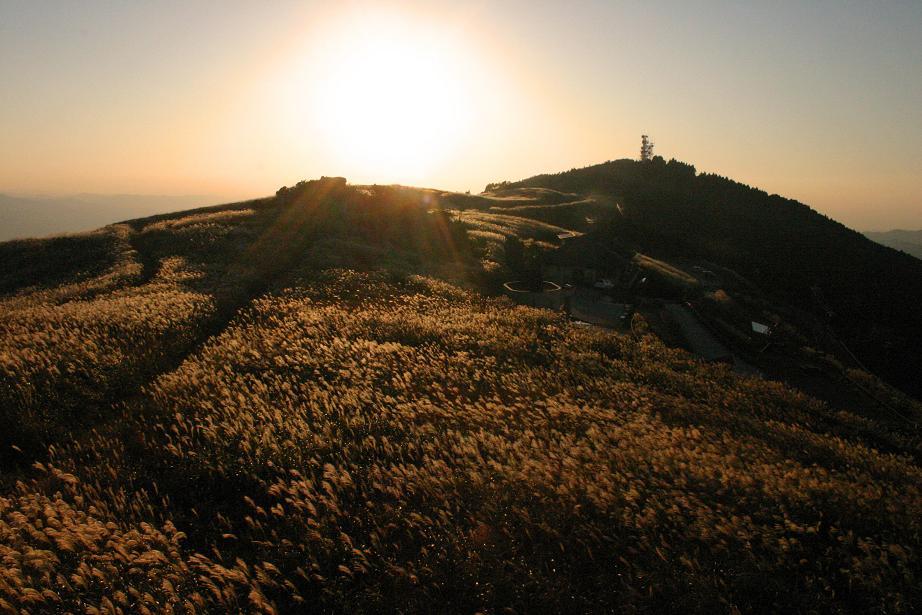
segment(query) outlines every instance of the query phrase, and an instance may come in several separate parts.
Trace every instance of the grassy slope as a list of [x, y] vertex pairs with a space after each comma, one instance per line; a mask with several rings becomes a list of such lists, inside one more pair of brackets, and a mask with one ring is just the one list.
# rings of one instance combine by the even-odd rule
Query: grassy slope
[[616, 218], [610, 233], [634, 243], [639, 250], [657, 255], [706, 259], [739, 272], [782, 301], [810, 311], [816, 310], [814, 289], [820, 289], [823, 300], [836, 316], [830, 325], [871, 370], [917, 397], [922, 396], [917, 367], [922, 359], [918, 342], [922, 335], [922, 314], [917, 307], [922, 297], [922, 261], [880, 245], [796, 201], [769, 194], [716, 175], [696, 174], [694, 166], [676, 161], [665, 162], [659, 158], [648, 164], [630, 160], [619, 160], [552, 175], [540, 175], [505, 186], [507, 190], [549, 189], [571, 193], [608, 195], [622, 199], [624, 215]]
[[[400, 237], [443, 232], [437, 218], [411, 214], [424, 193], [335, 189], [329, 199], [318, 190], [290, 198], [142, 221], [103, 230], [109, 256], [84, 263], [73, 284], [19, 289], [3, 300], [3, 411], [43, 426], [30, 436], [55, 445], [48, 453], [26, 445], [11, 458], [0, 503], [0, 609], [123, 610], [374, 611], [386, 610], [519, 611], [653, 610], [674, 612], [747, 610], [909, 611], [921, 598], [918, 581], [922, 523], [922, 451], [917, 433], [833, 409], [775, 383], [737, 378], [724, 368], [700, 364], [651, 338], [576, 328], [554, 313], [519, 307], [463, 289], [469, 264], [461, 252], [432, 253], [429, 240], [408, 244]], [[360, 217], [369, 233], [311, 231], [328, 209], [349, 218], [377, 208], [383, 219]], [[94, 408], [94, 431], [79, 419], [82, 407]], [[54, 335], [41, 328], [53, 318]]]

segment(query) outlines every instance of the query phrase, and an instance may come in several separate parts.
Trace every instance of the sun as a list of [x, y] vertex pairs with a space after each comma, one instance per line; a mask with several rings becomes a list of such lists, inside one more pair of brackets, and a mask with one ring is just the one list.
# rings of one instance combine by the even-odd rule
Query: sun
[[403, 17], [385, 16], [343, 20], [316, 48], [312, 56], [312, 76], [304, 86], [305, 110], [309, 119], [311, 136], [318, 139], [343, 167], [356, 170], [360, 175], [398, 180], [424, 177], [427, 169], [452, 152], [470, 133], [476, 111], [476, 92], [470, 59], [456, 39], [435, 27]]

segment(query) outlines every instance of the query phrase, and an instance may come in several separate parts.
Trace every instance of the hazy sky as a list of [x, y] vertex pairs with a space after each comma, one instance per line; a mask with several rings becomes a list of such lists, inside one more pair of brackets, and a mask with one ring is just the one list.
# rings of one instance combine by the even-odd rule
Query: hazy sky
[[266, 194], [300, 179], [336, 174], [355, 182], [403, 183], [479, 192], [488, 181], [518, 178], [637, 155], [640, 133], [653, 135], [658, 153], [801, 201], [858, 229], [922, 228], [922, 2], [614, 2], [257, 2], [0, 0], [0, 191], [20, 193], [100, 192], [215, 195], [225, 199]]

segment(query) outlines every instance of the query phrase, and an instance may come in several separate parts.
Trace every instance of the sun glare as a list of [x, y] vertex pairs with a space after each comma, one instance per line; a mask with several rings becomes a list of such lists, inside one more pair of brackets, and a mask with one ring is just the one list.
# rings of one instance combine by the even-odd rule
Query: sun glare
[[343, 20], [310, 53], [311, 70], [300, 94], [312, 135], [346, 167], [372, 177], [407, 180], [422, 177], [431, 165], [454, 150], [471, 130], [475, 109], [470, 58], [463, 52], [455, 38], [425, 24], [394, 17]]

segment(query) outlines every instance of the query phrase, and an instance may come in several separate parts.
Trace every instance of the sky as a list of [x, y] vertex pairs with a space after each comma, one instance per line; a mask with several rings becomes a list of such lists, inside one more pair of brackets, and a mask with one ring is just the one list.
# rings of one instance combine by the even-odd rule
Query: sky
[[802, 202], [860, 231], [922, 226], [922, 2], [542, 2], [371, 2], [111, 1], [0, 0], [0, 192], [19, 194], [123, 193], [208, 195], [217, 201], [265, 195], [301, 179], [340, 174], [355, 183], [399, 183], [478, 192], [489, 182], [557, 171], [638, 155], [640, 134], [651, 134], [659, 154]]

